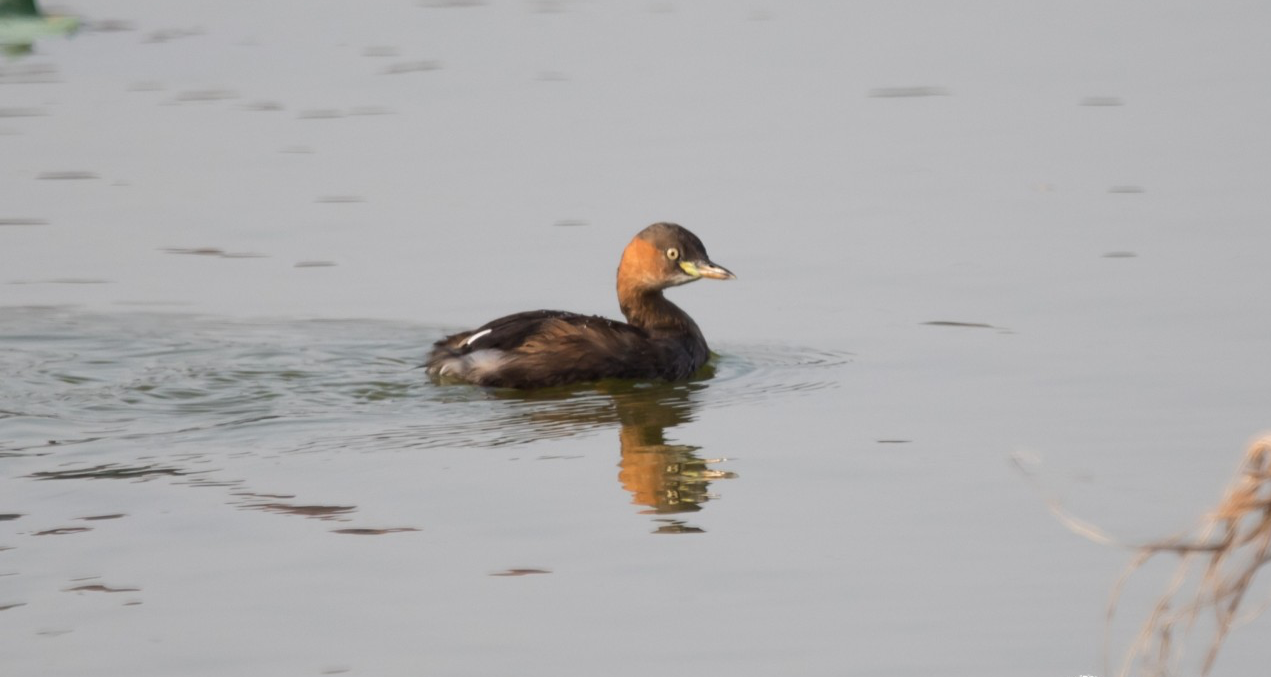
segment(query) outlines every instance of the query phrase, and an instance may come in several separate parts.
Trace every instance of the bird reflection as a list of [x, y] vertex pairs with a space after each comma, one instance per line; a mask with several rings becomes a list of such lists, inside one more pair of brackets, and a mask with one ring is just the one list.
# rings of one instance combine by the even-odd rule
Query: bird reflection
[[704, 531], [679, 517], [699, 511], [714, 496], [709, 492], [710, 482], [737, 477], [734, 473], [709, 467], [725, 459], [699, 456], [700, 446], [668, 443], [667, 430], [694, 420], [695, 394], [708, 387], [700, 379], [688, 382], [666, 383], [603, 382], [594, 385], [594, 395], [577, 400], [578, 391], [564, 390], [516, 392], [500, 390], [500, 397], [519, 400], [568, 399], [571, 406], [535, 409], [530, 415], [537, 424], [558, 428], [563, 422], [580, 430], [617, 423], [620, 455], [618, 478], [622, 487], [631, 494], [633, 504], [645, 507], [640, 513], [657, 515], [655, 533], [698, 533]]
[[645, 513], [664, 515], [698, 511], [710, 497], [708, 490], [710, 481], [734, 477], [732, 473], [711, 469], [708, 464], [717, 463], [723, 459], [703, 459], [696, 452], [701, 448], [693, 445], [671, 444], [666, 441], [665, 430], [691, 420], [692, 410], [688, 389], [659, 390], [651, 392], [625, 393], [613, 396], [620, 424], [619, 436], [621, 457], [619, 479], [623, 487], [633, 495], [633, 503], [650, 508]]

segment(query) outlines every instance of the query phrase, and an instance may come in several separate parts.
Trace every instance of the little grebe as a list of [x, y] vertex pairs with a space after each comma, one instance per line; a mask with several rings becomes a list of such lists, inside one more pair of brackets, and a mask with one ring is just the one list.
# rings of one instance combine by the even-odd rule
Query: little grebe
[[701, 240], [681, 225], [657, 222], [638, 233], [624, 250], [617, 274], [617, 289], [620, 307], [628, 323], [568, 312], [543, 310], [524, 312], [499, 318], [473, 330], [454, 334], [435, 343], [426, 363], [427, 373], [441, 380], [456, 380], [484, 386], [520, 388], [536, 388], [609, 378], [678, 380], [688, 378], [705, 363], [710, 352], [701, 331], [689, 315], [665, 298], [662, 290], [702, 278], [733, 279], [734, 274], [710, 261]]

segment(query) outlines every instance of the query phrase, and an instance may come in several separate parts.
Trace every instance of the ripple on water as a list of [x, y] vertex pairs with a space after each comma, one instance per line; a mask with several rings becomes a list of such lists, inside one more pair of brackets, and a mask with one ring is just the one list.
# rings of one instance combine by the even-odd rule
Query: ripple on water
[[[0, 321], [0, 400], [21, 403], [21, 410], [0, 411], [0, 420], [23, 422], [0, 440], [0, 454], [37, 450], [67, 459], [62, 446], [94, 447], [125, 440], [136, 453], [151, 453], [166, 463], [195, 444], [275, 453], [350, 450], [499, 447], [592, 433], [636, 420], [656, 420], [666, 427], [689, 421], [703, 408], [743, 405], [835, 387], [852, 355], [841, 351], [775, 344], [723, 344], [712, 364], [693, 380], [681, 383], [611, 382], [529, 392], [434, 385], [416, 368], [431, 340], [445, 332], [407, 323], [356, 321], [244, 321], [161, 314], [96, 315], [44, 308], [4, 310]], [[74, 457], [78, 464], [46, 472], [92, 473], [152, 465], [114, 457], [102, 459], [86, 449]]]
[[775, 344], [725, 345], [716, 362], [716, 377], [712, 384], [712, 401], [717, 404], [752, 402], [786, 394], [796, 394], [836, 387], [841, 377], [838, 369], [852, 361], [852, 354], [844, 351]]
[[495, 390], [463, 385], [435, 386], [424, 394], [430, 401], [426, 415], [408, 425], [311, 441], [299, 450], [308, 451], [335, 448], [382, 449], [493, 448], [589, 434], [623, 425], [632, 420], [660, 420], [664, 428], [691, 421], [699, 409], [748, 404], [835, 387], [841, 376], [837, 369], [851, 361], [848, 352], [769, 344], [747, 345], [728, 345], [693, 380], [677, 383], [613, 381], [534, 391]]

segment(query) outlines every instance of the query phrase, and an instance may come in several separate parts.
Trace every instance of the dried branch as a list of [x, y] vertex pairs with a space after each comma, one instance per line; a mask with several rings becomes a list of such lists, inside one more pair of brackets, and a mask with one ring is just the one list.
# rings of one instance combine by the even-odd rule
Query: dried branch
[[[1258, 569], [1271, 559], [1271, 434], [1255, 441], [1246, 452], [1237, 473], [1217, 507], [1201, 520], [1199, 527], [1192, 532], [1146, 544], [1129, 544], [1119, 541], [1101, 529], [1070, 514], [1057, 497], [1047, 491], [1031, 468], [1036, 464], [1014, 455], [1013, 461], [1028, 480], [1037, 488], [1052, 513], [1070, 531], [1097, 543], [1132, 549], [1138, 552], [1113, 586], [1107, 611], [1104, 663], [1109, 664], [1111, 625], [1125, 587], [1132, 575], [1158, 554], [1173, 554], [1180, 558], [1173, 575], [1127, 649], [1117, 674], [1125, 677], [1137, 666], [1140, 676], [1161, 677], [1176, 673], [1186, 644], [1202, 614], [1211, 613], [1214, 628], [1200, 673], [1208, 676], [1229, 633], [1240, 624], [1260, 615], [1271, 601], [1241, 615], [1241, 608]], [[1193, 570], [1198, 560], [1205, 563], [1197, 581]], [[1190, 596], [1181, 593], [1185, 588], [1192, 590]], [[1187, 584], [1195, 579], [1195, 586], [1187, 588]]]

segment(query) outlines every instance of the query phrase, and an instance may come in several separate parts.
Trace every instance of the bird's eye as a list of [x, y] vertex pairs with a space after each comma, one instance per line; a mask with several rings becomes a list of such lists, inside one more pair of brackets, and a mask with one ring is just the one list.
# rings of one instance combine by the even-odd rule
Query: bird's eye
[[673, 247], [666, 250], [666, 254], [669, 259], [674, 260], [678, 259], [680, 253], [678, 249]]

